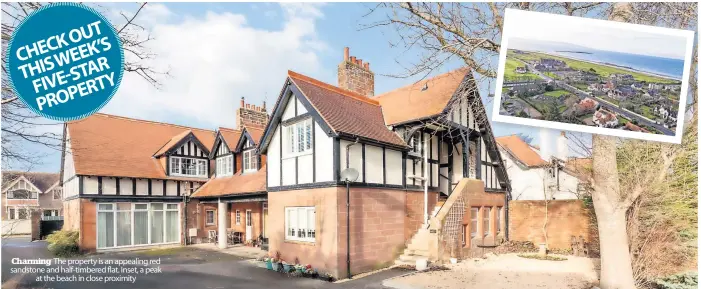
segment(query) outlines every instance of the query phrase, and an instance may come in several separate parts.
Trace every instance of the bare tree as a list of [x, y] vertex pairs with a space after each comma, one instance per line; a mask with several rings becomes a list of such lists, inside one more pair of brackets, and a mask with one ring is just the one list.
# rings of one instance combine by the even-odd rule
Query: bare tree
[[[499, 42], [503, 26], [503, 9], [507, 7], [560, 14], [602, 18], [643, 24], [690, 29], [694, 29], [697, 21], [697, 3], [505, 3], [382, 3], [371, 9], [371, 14], [382, 14], [382, 20], [364, 24], [361, 28], [392, 27], [399, 38], [390, 44], [403, 46], [408, 50], [417, 49], [423, 52], [420, 61], [404, 66], [404, 72], [390, 75], [404, 77], [429, 74], [454, 58], [460, 59], [483, 81], [492, 82], [496, 76], [496, 63], [494, 59], [501, 47]], [[632, 206], [640, 200], [640, 196], [655, 189], [647, 184], [664, 182], [670, 175], [670, 168], [690, 150], [682, 146], [638, 141], [622, 140], [610, 137], [594, 135], [590, 141], [582, 141], [580, 151], [591, 152], [592, 160], [592, 171], [588, 180], [596, 214], [600, 240], [601, 262], [601, 287], [605, 289], [620, 288], [635, 288], [635, 284], [627, 228], [627, 218]], [[639, 170], [621, 171], [618, 165], [620, 157], [631, 157], [635, 155], [645, 156], [650, 161], [636, 164]], [[692, 64], [692, 78], [689, 95], [692, 103], [689, 107], [692, 122], [696, 120], [696, 69]], [[482, 102], [473, 102], [468, 103], [482, 109]], [[622, 147], [635, 152], [621, 151]], [[684, 137], [697, 134], [687, 132]], [[694, 64], [698, 61], [694, 51]], [[488, 120], [479, 120], [484, 124]]]
[[[39, 2], [2, 2], [2, 11], [4, 18], [2, 24], [2, 141], [2, 161], [7, 165], [19, 165], [24, 169], [29, 170], [34, 166], [41, 163], [41, 159], [46, 155], [37, 155], [29, 146], [42, 146], [57, 151], [61, 149], [61, 140], [60, 123], [43, 118], [30, 111], [21, 101], [17, 101], [17, 97], [14, 93], [8, 79], [6, 51], [8, 43], [18, 25], [34, 11], [41, 8], [44, 4]], [[160, 87], [160, 77], [168, 75], [167, 71], [161, 71], [151, 65], [151, 60], [157, 56], [150, 52], [146, 45], [152, 38], [146, 29], [138, 23], [137, 18], [148, 3], [140, 3], [133, 13], [119, 12], [124, 21], [115, 26], [124, 49], [125, 57], [125, 72], [134, 73], [138, 75], [155, 87]]]

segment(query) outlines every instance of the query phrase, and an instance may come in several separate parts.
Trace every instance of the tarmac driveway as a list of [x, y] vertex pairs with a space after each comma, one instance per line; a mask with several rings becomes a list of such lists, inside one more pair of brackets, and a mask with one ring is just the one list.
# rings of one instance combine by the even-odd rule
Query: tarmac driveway
[[[407, 273], [399, 270], [389, 270], [357, 280], [336, 284], [314, 279], [289, 277], [286, 275], [259, 268], [249, 261], [232, 255], [189, 247], [181, 247], [170, 249], [120, 253], [98, 254], [72, 259], [85, 263], [96, 262], [100, 260], [137, 260], [144, 261], [160, 259], [161, 264], [142, 266], [132, 265], [112, 266], [120, 269], [124, 267], [148, 268], [154, 272], [147, 274], [108, 274], [92, 273], [70, 274], [63, 273], [58, 275], [65, 276], [78, 275], [84, 277], [116, 276], [135, 277], [135, 280], [116, 280], [108, 282], [67, 281], [61, 282], [44, 282], [35, 280], [38, 275], [49, 275], [54, 276], [58, 274], [11, 274], [10, 269], [25, 266], [12, 264], [12, 258], [32, 259], [41, 258], [52, 258], [46, 250], [46, 242], [30, 242], [25, 238], [3, 239], [2, 254], [2, 289], [39, 288], [69, 289], [98, 288], [102, 289], [121, 288], [166, 288], [170, 289], [183, 288], [223, 289], [228, 288], [384, 288], [381, 284], [384, 279]], [[106, 265], [82, 265], [73, 267], [90, 268], [104, 268]], [[51, 266], [39, 265], [30, 265], [36, 268], [53, 268], [60, 267], [53, 262]], [[62, 265], [66, 271], [67, 265]]]

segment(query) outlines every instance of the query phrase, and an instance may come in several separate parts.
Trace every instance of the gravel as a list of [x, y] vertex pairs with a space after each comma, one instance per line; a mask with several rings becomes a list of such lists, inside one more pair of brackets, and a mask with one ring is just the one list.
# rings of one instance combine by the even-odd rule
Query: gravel
[[599, 259], [594, 259], [581, 257], [567, 256], [567, 261], [551, 261], [522, 258], [514, 254], [505, 254], [503, 255], [491, 255], [486, 259], [480, 258], [465, 260], [456, 264], [446, 265], [451, 270], [423, 272], [387, 280], [384, 285], [389, 287], [400, 288], [427, 288], [456, 289], [460, 288], [473, 289], [481, 288], [500, 289], [518, 288], [523, 289], [547, 288], [558, 289], [588, 289], [598, 284]]

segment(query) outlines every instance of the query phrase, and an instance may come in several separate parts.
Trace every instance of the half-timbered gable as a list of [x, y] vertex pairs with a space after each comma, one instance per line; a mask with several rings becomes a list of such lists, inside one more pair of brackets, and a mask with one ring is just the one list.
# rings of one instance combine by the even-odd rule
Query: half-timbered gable
[[271, 120], [262, 138], [260, 148], [261, 152], [267, 154], [268, 190], [281, 190], [299, 188], [321, 187], [340, 184], [340, 172], [343, 168], [352, 167], [358, 170], [359, 176], [356, 183], [371, 186], [401, 186], [401, 171], [387, 170], [386, 166], [401, 169], [401, 155], [407, 148], [401, 138], [387, 129], [384, 124], [381, 107], [378, 102], [353, 92], [333, 86], [300, 74], [290, 71], [271, 116]]
[[214, 170], [214, 174], [217, 178], [229, 176], [233, 175], [238, 170], [234, 149], [237, 141], [241, 134], [242, 133], [238, 130], [229, 129], [220, 127], [217, 133], [210, 157], [215, 164]]

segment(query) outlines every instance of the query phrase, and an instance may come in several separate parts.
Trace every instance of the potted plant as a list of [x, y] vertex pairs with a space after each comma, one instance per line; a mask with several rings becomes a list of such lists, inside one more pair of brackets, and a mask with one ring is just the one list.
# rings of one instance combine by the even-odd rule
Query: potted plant
[[329, 282], [333, 282], [335, 280], [334, 276], [329, 273], [324, 273], [320, 275], [320, 279]]
[[281, 259], [281, 255], [279, 251], [276, 251], [275, 256], [276, 257], [273, 257], [271, 261], [272, 263], [272, 270], [276, 271], [280, 271], [281, 268], [280, 263]]
[[289, 273], [294, 267], [293, 265], [286, 263], [288, 262], [282, 261], [282, 266], [284, 274], [285, 273]]
[[265, 263], [265, 267], [269, 270], [273, 270], [273, 264], [272, 259], [274, 258], [269, 257], [265, 257], [264, 261]]

